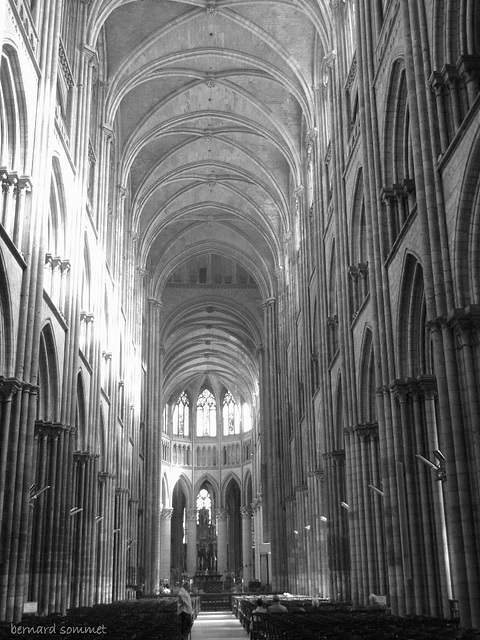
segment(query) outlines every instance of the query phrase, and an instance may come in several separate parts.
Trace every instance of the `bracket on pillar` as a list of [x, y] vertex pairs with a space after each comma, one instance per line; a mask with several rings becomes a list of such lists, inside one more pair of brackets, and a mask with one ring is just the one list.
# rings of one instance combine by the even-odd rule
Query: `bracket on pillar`
[[440, 450], [434, 450], [433, 453], [438, 460], [438, 464], [436, 464], [419, 454], [416, 454], [416, 457], [424, 464], [432, 469], [436, 472], [436, 481], [442, 482], [446, 482], [447, 478], [446, 473], [445, 462], [445, 458]]

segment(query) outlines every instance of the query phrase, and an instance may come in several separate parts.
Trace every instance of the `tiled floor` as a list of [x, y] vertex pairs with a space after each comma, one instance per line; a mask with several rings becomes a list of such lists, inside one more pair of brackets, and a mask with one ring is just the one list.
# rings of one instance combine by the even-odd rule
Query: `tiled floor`
[[201, 612], [196, 619], [191, 632], [191, 640], [245, 640], [248, 635], [233, 613], [225, 611], [219, 611], [217, 612]]

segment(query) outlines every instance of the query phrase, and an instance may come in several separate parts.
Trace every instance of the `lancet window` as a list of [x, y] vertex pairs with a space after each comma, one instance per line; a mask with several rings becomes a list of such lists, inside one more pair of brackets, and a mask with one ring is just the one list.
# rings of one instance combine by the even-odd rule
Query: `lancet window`
[[184, 391], [180, 396], [176, 404], [173, 415], [173, 431], [174, 435], [178, 435], [189, 436], [189, 399], [187, 394]]
[[216, 436], [216, 400], [212, 393], [208, 389], [204, 389], [198, 397], [197, 404], [197, 424], [196, 426], [197, 436]]

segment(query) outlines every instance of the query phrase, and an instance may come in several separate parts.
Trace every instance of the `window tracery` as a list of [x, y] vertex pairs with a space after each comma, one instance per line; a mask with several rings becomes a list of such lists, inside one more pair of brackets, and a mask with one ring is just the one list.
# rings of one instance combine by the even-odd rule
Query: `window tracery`
[[174, 435], [189, 436], [189, 398], [185, 391], [180, 396], [176, 404], [173, 415], [173, 431]]
[[216, 436], [216, 401], [211, 391], [205, 388], [198, 397], [197, 402], [197, 426], [196, 430], [199, 437], [205, 436], [209, 436], [213, 437]]

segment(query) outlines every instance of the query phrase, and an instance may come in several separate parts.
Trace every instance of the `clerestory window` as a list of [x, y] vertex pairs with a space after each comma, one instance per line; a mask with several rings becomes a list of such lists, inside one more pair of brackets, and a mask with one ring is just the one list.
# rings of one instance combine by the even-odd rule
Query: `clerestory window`
[[184, 391], [180, 396], [176, 404], [173, 415], [173, 431], [174, 435], [189, 436], [189, 401], [188, 396]]
[[197, 398], [197, 417], [196, 432], [198, 437], [207, 436], [216, 437], [216, 401], [214, 396], [208, 389], [204, 389]]

